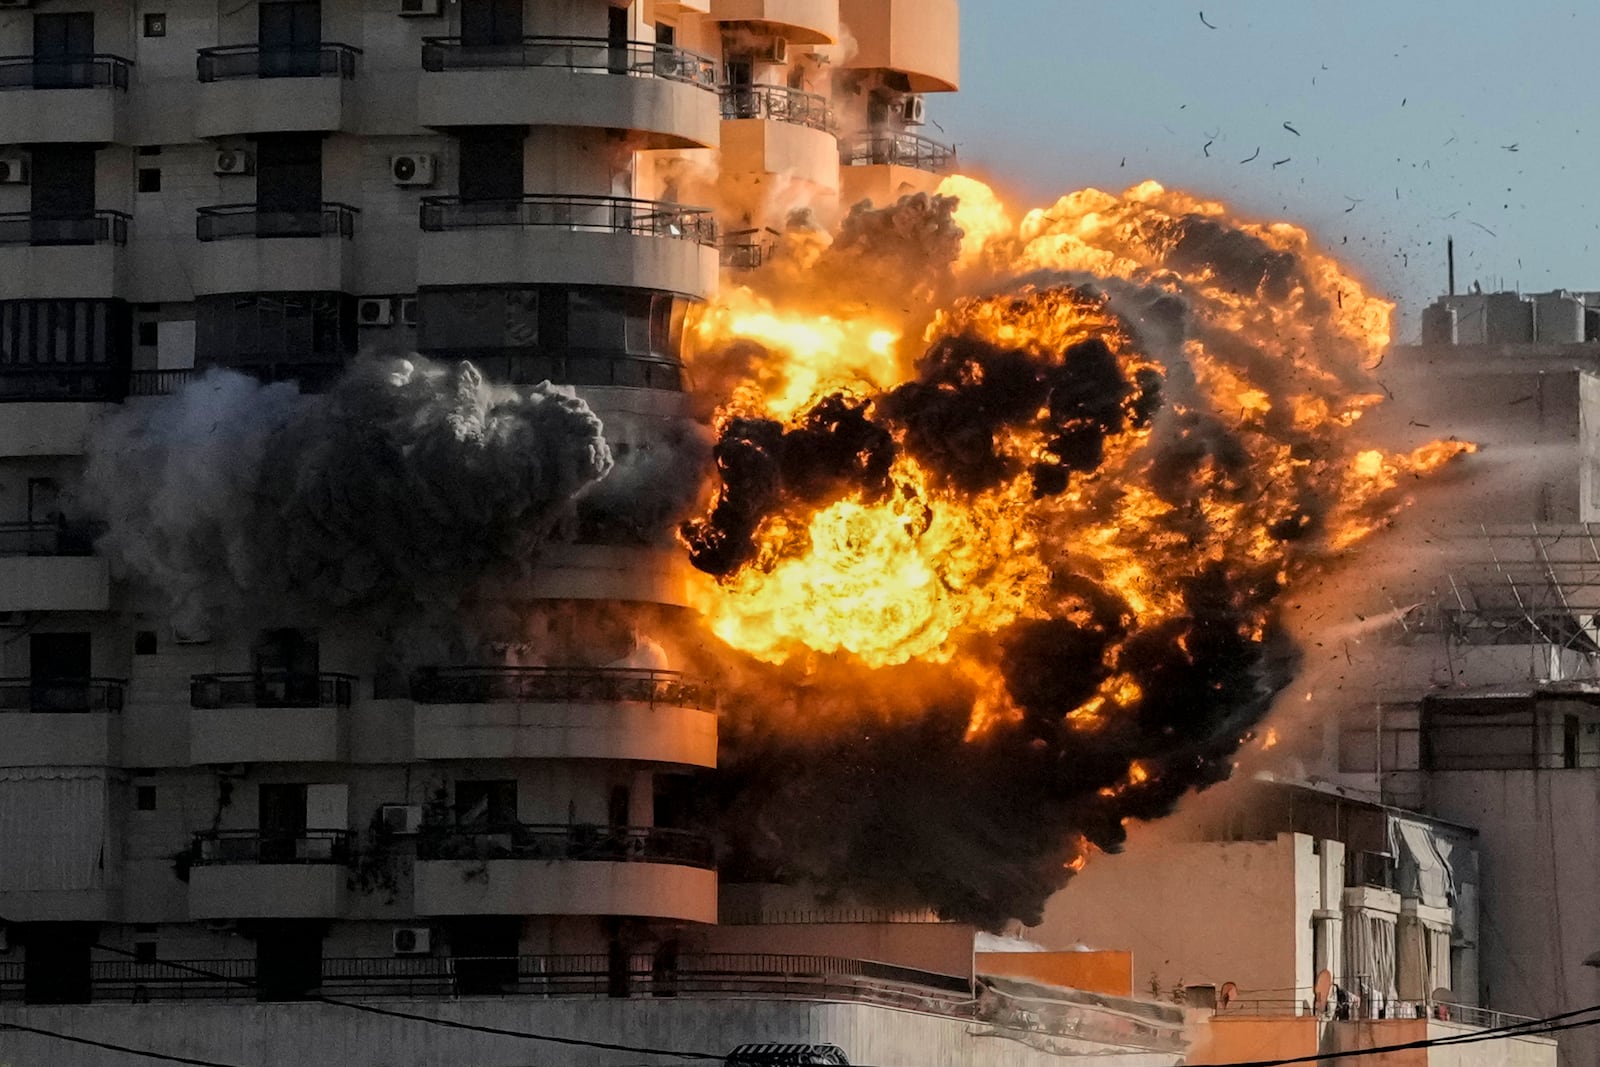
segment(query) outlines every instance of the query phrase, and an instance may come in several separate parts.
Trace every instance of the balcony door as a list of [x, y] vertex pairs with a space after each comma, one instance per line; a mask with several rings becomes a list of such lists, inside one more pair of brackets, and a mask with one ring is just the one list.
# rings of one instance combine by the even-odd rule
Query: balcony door
[[34, 712], [81, 713], [91, 709], [90, 679], [91, 675], [91, 637], [87, 632], [32, 634], [29, 639], [30, 706]]
[[266, 920], [255, 924], [257, 976], [257, 1000], [265, 1002], [304, 1000], [314, 995], [321, 986], [324, 924], [305, 920]]
[[258, 39], [260, 51], [260, 77], [314, 77], [320, 73], [320, 48], [322, 41], [322, 17], [320, 0], [265, 0], [258, 5]]
[[32, 218], [32, 244], [40, 245], [87, 244], [94, 241], [95, 184], [95, 150], [92, 146], [75, 144], [38, 144], [31, 147], [30, 211]]
[[257, 163], [257, 237], [321, 236], [323, 232], [322, 203], [322, 139], [320, 134], [261, 134], [255, 140]]
[[521, 48], [523, 33], [523, 0], [460, 0], [461, 42], [466, 48], [487, 49], [498, 47]]
[[318, 641], [314, 635], [296, 629], [277, 629], [263, 632], [258, 638], [253, 655], [257, 707], [316, 707], [319, 702], [320, 655]]
[[35, 14], [33, 32], [34, 87], [42, 89], [87, 87], [93, 82], [94, 25], [92, 12]]
[[484, 127], [479, 129], [461, 131], [459, 141], [458, 190], [465, 220], [474, 225], [515, 224], [523, 220], [520, 214], [520, 202], [524, 192], [524, 132], [520, 129]]
[[261, 784], [258, 788], [258, 830], [260, 838], [260, 862], [266, 864], [295, 862], [298, 857], [299, 844], [307, 831], [307, 786], [303, 784]]

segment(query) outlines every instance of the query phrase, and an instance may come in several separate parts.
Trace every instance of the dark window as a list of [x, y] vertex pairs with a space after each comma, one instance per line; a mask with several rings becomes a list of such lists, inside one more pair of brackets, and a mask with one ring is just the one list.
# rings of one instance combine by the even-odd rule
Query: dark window
[[24, 947], [23, 990], [25, 1002], [35, 1004], [77, 1004], [89, 1002], [91, 990], [90, 950], [95, 938], [94, 925], [81, 923], [39, 923], [24, 925], [18, 933]]
[[153, 193], [161, 191], [161, 169], [154, 167], [142, 167], [138, 169], [137, 190], [141, 193]]
[[321, 35], [321, 9], [319, 0], [263, 0], [258, 6], [258, 38], [260, 49], [260, 76], [265, 77], [313, 77], [319, 74]]
[[337, 364], [357, 349], [356, 299], [343, 293], [248, 293], [201, 297], [196, 300], [196, 360], [199, 365], [216, 365], [250, 369], [265, 377], [295, 377], [295, 366]]
[[316, 706], [318, 699], [319, 646], [316, 637], [300, 630], [279, 629], [264, 632], [259, 637], [254, 650], [254, 671], [256, 675], [257, 702], [260, 707], [301, 707]]
[[455, 785], [455, 812], [457, 825], [478, 829], [509, 827], [517, 823], [517, 786], [515, 780], [493, 780], [489, 781], [458, 781]]
[[676, 27], [668, 23], [656, 23], [656, 44], [669, 47], [676, 45]]
[[626, 74], [629, 69], [629, 56], [628, 49], [630, 25], [630, 12], [628, 8], [608, 7], [608, 68], [613, 73]]
[[148, 38], [165, 37], [167, 30], [167, 15], [162, 12], [147, 12], [143, 18], [143, 35]]
[[157, 942], [153, 940], [137, 940], [134, 945], [134, 957], [136, 962], [150, 964], [156, 963], [159, 959]]
[[641, 355], [651, 353], [651, 294], [647, 292], [620, 290], [589, 290], [570, 293], [568, 300], [568, 348]]
[[128, 304], [115, 300], [0, 300], [0, 397], [119, 399], [126, 391], [132, 336]]
[[1568, 714], [1563, 716], [1562, 753], [1562, 767], [1566, 769], [1576, 769], [1579, 765], [1581, 719], [1576, 715]]
[[35, 14], [33, 30], [34, 87], [39, 88], [68, 88], [93, 85], [94, 71], [92, 65], [86, 61], [95, 53], [93, 12]]
[[257, 997], [263, 1001], [286, 1001], [306, 999], [318, 990], [321, 981], [323, 940], [321, 925], [313, 922], [285, 920], [261, 923], [256, 931], [257, 955]]
[[155, 347], [158, 343], [158, 323], [153, 321], [144, 321], [137, 324], [137, 345], [144, 347]]
[[520, 199], [524, 190], [524, 135], [521, 130], [489, 127], [461, 131], [459, 141], [458, 193], [463, 201], [508, 200]]
[[725, 63], [727, 83], [731, 86], [737, 88], [748, 87], [753, 84], [753, 65], [748, 59], [735, 60], [731, 59]]
[[460, 11], [462, 44], [468, 46], [520, 45], [523, 33], [523, 0], [461, 0]]
[[533, 289], [423, 289], [418, 296], [419, 344], [422, 349], [467, 351], [537, 346], [541, 341], [539, 290]]
[[263, 237], [294, 236], [322, 236], [322, 139], [317, 134], [270, 134], [256, 137], [257, 235]]
[[140, 146], [137, 151], [138, 156], [160, 156], [162, 149], [158, 144], [153, 146]]
[[263, 784], [258, 787], [258, 830], [260, 837], [260, 862], [265, 863], [285, 863], [294, 861], [298, 851], [298, 843], [307, 829], [307, 787], [303, 784]]
[[143, 811], [156, 811], [156, 787], [147, 785], [136, 786], [136, 810]]
[[616, 827], [626, 827], [631, 825], [631, 791], [629, 787], [619, 785], [612, 788], [609, 795], [608, 812], [609, 825]]
[[29, 637], [30, 677], [36, 680], [46, 679], [63, 680], [87, 680], [91, 674], [91, 636], [87, 633], [60, 633], [36, 634]]
[[33, 217], [33, 243], [38, 244], [93, 243], [92, 228], [85, 228], [79, 221], [93, 216], [95, 209], [95, 149], [88, 144], [34, 145], [31, 151], [30, 211]]
[[138, 631], [135, 636], [134, 647], [134, 655], [155, 655], [158, 650], [158, 640], [156, 631]]

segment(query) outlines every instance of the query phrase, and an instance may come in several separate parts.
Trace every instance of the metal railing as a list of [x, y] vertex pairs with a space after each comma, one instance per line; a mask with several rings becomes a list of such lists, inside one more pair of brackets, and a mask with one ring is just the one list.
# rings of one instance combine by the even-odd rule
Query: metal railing
[[0, 402], [58, 401], [63, 402], [118, 401], [126, 395], [129, 371], [126, 365], [45, 363], [41, 364], [0, 364]]
[[673, 46], [642, 42], [612, 42], [606, 38], [534, 36], [506, 43], [468, 44], [458, 37], [424, 37], [421, 59], [423, 70], [431, 72], [484, 69], [553, 68], [576, 72], [659, 78], [714, 89], [718, 78], [715, 61], [702, 55]]
[[191, 864], [197, 866], [266, 864], [335, 864], [347, 862], [350, 854], [350, 832], [341, 830], [307, 830], [278, 833], [255, 830], [238, 831], [207, 831], [194, 834], [190, 856]]
[[[630, 996], [748, 998], [863, 1002], [970, 1019], [974, 1014], [971, 985], [967, 978], [837, 957], [739, 954], [683, 954], [673, 958], [634, 954], [616, 971], [605, 954], [489, 957], [323, 958], [318, 994], [330, 997], [445, 997], [490, 992], [500, 995], [588, 998], [606, 997], [625, 989]], [[96, 1002], [255, 1000], [257, 972], [255, 959], [151, 961], [97, 960], [90, 964], [91, 999]], [[0, 961], [0, 1003], [23, 1000], [23, 963]]]
[[74, 556], [78, 557], [92, 555], [96, 529], [92, 524], [61, 521], [23, 521], [0, 523], [0, 557], [36, 556], [41, 557]]
[[721, 91], [721, 113], [724, 120], [758, 119], [785, 122], [827, 132], [834, 130], [833, 114], [826, 97], [781, 85], [751, 85], [747, 86], [725, 86]]
[[194, 369], [170, 369], [166, 370], [139, 370], [130, 373], [128, 395], [133, 396], [162, 396], [174, 393], [197, 378], [200, 372]]
[[130, 215], [116, 210], [97, 210], [88, 214], [60, 217], [28, 211], [0, 213], [0, 245], [22, 245], [43, 246], [113, 244], [126, 245]]
[[51, 679], [45, 678], [0, 678], [0, 713], [80, 714], [121, 711], [125, 701], [126, 679], [87, 678]]
[[951, 170], [956, 166], [957, 156], [954, 148], [918, 134], [907, 132], [880, 132], [861, 136], [850, 141], [842, 147], [841, 161], [844, 166], [896, 165], [909, 167], [935, 173], [943, 173]]
[[343, 203], [327, 202], [317, 207], [301, 211], [282, 211], [264, 210], [255, 204], [231, 204], [197, 208], [196, 235], [201, 242], [239, 238], [312, 238], [334, 236], [353, 238], [354, 218], [360, 209]]
[[199, 50], [197, 56], [197, 78], [201, 83], [243, 78], [310, 77], [336, 76], [351, 80], [355, 75], [356, 56], [362, 52], [360, 48], [340, 43], [326, 42], [313, 46], [278, 48], [256, 44], [210, 47]]
[[1433, 1011], [1430, 1017], [1444, 1021], [1457, 1022], [1472, 1026], [1495, 1029], [1536, 1021], [1534, 1017], [1526, 1016], [1471, 1005], [1457, 1004], [1445, 1001], [1436, 1001], [1432, 1003]]
[[642, 669], [509, 667], [473, 667], [425, 668], [414, 673], [411, 680], [411, 699], [422, 704], [545, 703], [585, 703], [630, 702], [714, 711], [717, 695], [708, 683], [677, 672]]
[[[343, 375], [346, 366], [341, 363], [304, 363], [286, 362], [235, 366], [224, 368], [254, 378], [261, 383], [292, 382], [298, 385], [302, 393], [324, 392]], [[128, 396], [169, 396], [199, 378], [208, 368], [134, 371], [130, 373]]]
[[276, 671], [219, 674], [198, 674], [191, 677], [191, 708], [205, 710], [259, 708], [348, 708], [358, 679], [349, 674]]
[[637, 862], [681, 865], [714, 870], [715, 860], [712, 842], [706, 837], [689, 831], [652, 827], [628, 827], [580, 824], [556, 825], [503, 824], [505, 825], [425, 827], [417, 842], [419, 860], [480, 860], [503, 859], [588, 862]]
[[455, 196], [424, 197], [421, 202], [419, 223], [424, 232], [493, 227], [544, 227], [581, 231], [608, 232], [688, 240], [715, 247], [718, 229], [710, 209], [681, 206], [665, 202], [610, 196], [547, 194], [528, 194], [517, 198], [467, 201]]
[[132, 62], [123, 57], [109, 54], [86, 54], [54, 58], [38, 58], [30, 55], [0, 57], [0, 90], [29, 89], [78, 89], [107, 87], [127, 91]]

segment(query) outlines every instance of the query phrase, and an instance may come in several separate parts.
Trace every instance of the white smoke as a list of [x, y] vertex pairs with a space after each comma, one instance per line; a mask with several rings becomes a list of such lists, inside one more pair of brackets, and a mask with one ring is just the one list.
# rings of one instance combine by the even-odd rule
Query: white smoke
[[613, 464], [600, 419], [570, 391], [547, 384], [525, 389], [491, 386], [470, 363], [447, 367], [415, 359], [363, 360], [326, 395], [302, 397], [289, 385], [264, 385], [229, 371], [212, 370], [177, 394], [153, 403], [127, 406], [107, 420], [93, 439], [80, 504], [107, 527], [100, 545], [122, 576], [153, 587], [168, 598], [176, 627], [195, 630], [234, 613], [270, 609], [278, 616], [423, 605], [447, 608], [472, 594], [485, 579], [527, 568], [558, 519], [580, 492], [607, 476]]

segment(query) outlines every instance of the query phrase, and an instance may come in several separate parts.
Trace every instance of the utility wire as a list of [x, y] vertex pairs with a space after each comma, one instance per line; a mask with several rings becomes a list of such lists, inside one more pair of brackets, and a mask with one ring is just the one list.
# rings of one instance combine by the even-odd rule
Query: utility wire
[[141, 1049], [21, 1024], [0, 1022], [0, 1034], [9, 1031], [18, 1031], [52, 1039], [165, 1062], [189, 1065], [193, 1067], [243, 1067], [243, 1065], [189, 1057]]

